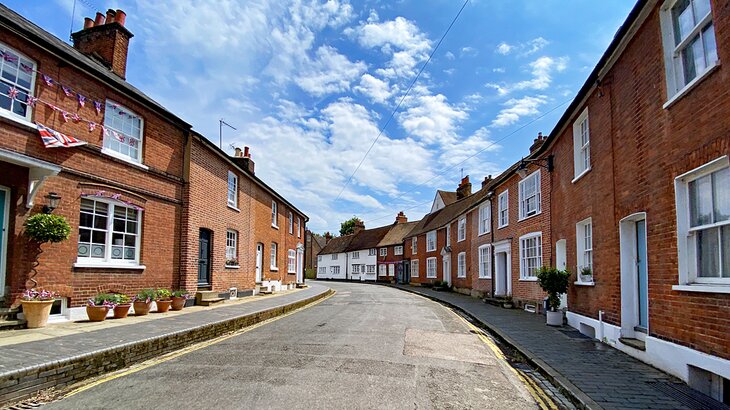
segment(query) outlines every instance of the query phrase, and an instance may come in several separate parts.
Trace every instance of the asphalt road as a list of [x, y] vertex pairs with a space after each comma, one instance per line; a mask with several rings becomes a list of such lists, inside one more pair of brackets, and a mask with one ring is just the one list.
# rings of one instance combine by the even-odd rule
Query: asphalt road
[[338, 293], [322, 303], [252, 330], [203, 348], [102, 383], [65, 399], [43, 406], [49, 409], [149, 409], [171, 409], [192, 408], [221, 409], [298, 408], [315, 409], [390, 408], [394, 409], [457, 408], [533, 409], [537, 406], [526, 388], [504, 361], [500, 359], [452, 312], [435, 302], [398, 290], [375, 285], [326, 282]]

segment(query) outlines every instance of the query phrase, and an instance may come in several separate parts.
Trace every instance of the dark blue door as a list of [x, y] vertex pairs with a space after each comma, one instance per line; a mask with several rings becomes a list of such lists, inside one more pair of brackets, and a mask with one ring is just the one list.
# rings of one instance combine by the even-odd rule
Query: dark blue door
[[648, 329], [648, 279], [647, 260], [646, 229], [645, 220], [636, 221], [637, 267], [639, 306], [639, 328]]

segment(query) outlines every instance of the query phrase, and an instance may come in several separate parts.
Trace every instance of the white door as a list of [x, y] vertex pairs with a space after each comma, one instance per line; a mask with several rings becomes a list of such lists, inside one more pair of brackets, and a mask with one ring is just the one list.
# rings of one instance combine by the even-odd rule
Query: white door
[[263, 244], [259, 243], [258, 242], [256, 249], [256, 277], [255, 281], [258, 282], [262, 282], [262, 260], [263, 248]]
[[304, 263], [303, 262], [303, 258], [304, 254], [303, 250], [298, 248], [297, 250], [296, 269], [296, 282], [299, 283], [303, 283], [304, 281], [303, 268]]
[[395, 273], [395, 266], [394, 264], [390, 264], [389, 266], [388, 264], [388, 275], [389, 277], [393, 277]]
[[443, 281], [444, 281], [450, 285], [451, 285], [451, 272], [450, 255], [445, 255], [443, 258]]
[[4, 296], [6, 271], [6, 266], [7, 244], [9, 236], [8, 233], [9, 205], [10, 189], [0, 186], [0, 297]]
[[495, 282], [495, 296], [506, 296], [512, 294], [511, 281], [511, 245], [507, 240], [494, 245]]
[[[562, 239], [556, 242], [556, 268], [560, 270], [567, 270], [567, 261], [566, 240]], [[567, 293], [560, 295], [560, 308], [567, 308]]]

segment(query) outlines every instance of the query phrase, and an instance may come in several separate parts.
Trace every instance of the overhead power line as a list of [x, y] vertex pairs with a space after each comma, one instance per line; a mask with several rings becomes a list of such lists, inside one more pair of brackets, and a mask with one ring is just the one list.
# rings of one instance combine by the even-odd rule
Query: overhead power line
[[417, 74], [396, 106], [393, 110], [384, 124], [380, 129], [378, 134], [371, 144], [361, 160], [355, 169], [349, 177], [338, 194], [334, 201], [335, 202], [339, 200], [342, 194], [364, 162], [368, 155], [400, 108], [406, 98], [416, 83], [420, 76], [447, 35], [457, 20], [467, 4], [468, 4], [469, 0], [465, 0], [458, 12], [452, 20], [448, 27], [430, 54], [428, 58], [422, 66]]

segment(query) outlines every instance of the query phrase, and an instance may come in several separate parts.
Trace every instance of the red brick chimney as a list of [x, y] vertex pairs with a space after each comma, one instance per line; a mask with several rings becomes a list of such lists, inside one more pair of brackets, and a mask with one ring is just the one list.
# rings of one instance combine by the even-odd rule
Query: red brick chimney
[[534, 139], [533, 143], [530, 147], [530, 153], [532, 153], [536, 151], [536, 150], [540, 148], [546, 139], [547, 138], [544, 138], [541, 132], [539, 132], [537, 138]]
[[358, 220], [354, 223], [353, 230], [353, 235], [361, 232], [366, 229], [365, 228], [364, 222], [362, 220]]
[[406, 216], [403, 211], [400, 211], [395, 220], [395, 224], [401, 224], [409, 222]]
[[245, 146], [244, 149], [243, 158], [245, 167], [252, 175], [255, 174], [255, 164], [251, 157], [249, 147]]
[[329, 232], [324, 233], [325, 243], [329, 243], [329, 240], [330, 242], [332, 238], [332, 234]]
[[491, 182], [493, 178], [492, 179], [492, 175], [489, 175], [485, 177], [481, 184], [481, 189], [485, 189]]
[[72, 34], [74, 47], [82, 53], [95, 58], [111, 69], [117, 75], [123, 79], [126, 79], [126, 71], [129, 41], [134, 35], [124, 27], [126, 19], [126, 13], [121, 10], [108, 9], [105, 17], [102, 13], [97, 13], [94, 21], [85, 17], [83, 29]]
[[469, 176], [467, 174], [461, 181], [456, 191], [457, 200], [458, 200], [462, 199], [471, 195], [471, 193], [472, 185], [469, 180]]

